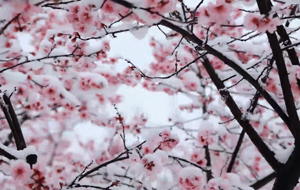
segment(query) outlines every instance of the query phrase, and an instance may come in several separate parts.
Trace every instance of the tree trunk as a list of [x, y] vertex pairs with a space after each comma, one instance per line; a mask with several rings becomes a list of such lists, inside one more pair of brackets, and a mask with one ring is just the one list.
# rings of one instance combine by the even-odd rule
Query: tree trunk
[[282, 169], [278, 170], [277, 175], [273, 188], [273, 190], [293, 190], [294, 188], [298, 183], [300, 175], [300, 148], [297, 146], [296, 146], [292, 154], [288, 160], [286, 164]]

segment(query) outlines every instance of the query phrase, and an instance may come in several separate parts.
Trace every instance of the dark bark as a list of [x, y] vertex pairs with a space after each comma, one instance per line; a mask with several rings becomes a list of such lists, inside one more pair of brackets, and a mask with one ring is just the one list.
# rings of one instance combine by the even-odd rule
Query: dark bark
[[[283, 42], [284, 46], [288, 46], [293, 44], [292, 43], [285, 29], [282, 25], [278, 26], [277, 27], [277, 32], [281, 38], [282, 42]], [[289, 48], [285, 51], [287, 51], [289, 58], [291, 61], [292, 65], [300, 65], [299, 60], [299, 59], [296, 52], [294, 48]]]
[[[300, 176], [300, 164], [296, 164], [300, 161], [299, 139], [299, 132], [300, 122], [296, 110], [286, 68], [283, 57], [276, 34], [267, 33], [268, 38], [278, 70], [287, 110], [289, 117], [281, 108], [264, 88], [257, 81], [235, 62], [210, 46], [206, 44], [192, 33], [181, 28], [164, 19], [157, 24], [162, 25], [177, 32], [183, 36], [184, 38], [197, 44], [200, 49], [205, 50], [210, 54], [218, 58], [237, 72], [253, 86], [265, 99], [277, 113], [287, 126], [295, 138], [295, 149], [285, 165], [281, 164], [274, 158], [274, 153], [269, 149], [250, 124], [248, 120], [242, 119], [242, 114], [235, 102], [232, 98], [230, 94], [226, 89], [224, 85], [215, 72], [208, 59], [204, 59], [203, 64], [217, 88], [219, 89], [221, 95], [224, 99], [226, 104], [229, 108], [237, 121], [243, 128], [251, 140], [262, 155], [276, 172], [277, 176], [273, 189], [276, 190], [292, 190], [297, 183]], [[272, 5], [270, 0], [257, 0], [257, 1], [261, 14], [268, 16]], [[286, 33], [283, 27], [279, 26], [277, 29], [279, 34], [284, 42], [285, 43], [289, 44], [290, 42]], [[299, 65], [299, 61], [296, 57], [295, 50], [289, 50], [288, 53], [293, 65]], [[137, 8], [134, 5], [123, 0], [113, 0], [113, 2], [120, 4], [128, 8]], [[259, 181], [257, 183], [263, 184], [273, 178], [274, 174], [266, 178], [265, 182]], [[151, 12], [148, 8], [143, 10]]]
[[7, 111], [10, 112], [5, 115], [7, 120], [11, 120], [9, 122], [11, 130], [13, 134], [17, 148], [17, 150], [22, 150], [26, 148], [26, 144], [24, 138], [19, 122], [9, 97], [5, 94], [3, 95], [3, 99], [8, 109]]
[[[183, 37], [195, 43], [200, 47], [205, 50], [210, 54], [214, 55], [226, 64], [232, 68], [251, 84], [254, 88], [256, 88], [259, 92], [266, 100], [271, 106], [278, 114], [288, 127], [290, 128], [290, 122], [288, 117], [278, 104], [276, 102], [264, 88], [248, 73], [236, 63], [225, 56], [220, 52], [216, 50], [208, 45], [204, 44], [204, 42], [193, 34], [188, 31], [185, 30], [178, 26], [177, 26], [166, 20], [163, 20], [158, 23], [158, 25], [162, 25], [181, 34]], [[137, 8], [137, 7], [123, 0], [113, 0], [114, 2], [124, 6], [128, 8]]]
[[276, 174], [277, 173], [273, 172], [272, 173], [257, 181], [250, 186], [255, 189], [259, 189], [267, 184], [271, 181], [276, 178]]
[[[290, 83], [289, 80], [286, 66], [284, 60], [282, 51], [280, 47], [279, 42], [275, 33], [272, 34], [267, 31], [266, 33], [268, 38], [269, 43], [273, 53], [274, 58], [276, 62], [277, 67], [282, 89], [286, 106], [287, 111], [290, 118], [291, 125], [290, 130], [294, 134], [295, 138], [295, 147], [293, 151], [286, 164], [281, 168], [277, 172], [276, 179], [272, 190], [292, 190], [298, 183], [300, 175], [300, 166], [299, 162], [300, 158], [300, 123], [299, 119], [295, 105]], [[271, 10], [272, 5], [270, 0], [256, 0], [261, 14], [267, 16]], [[291, 42], [283, 26], [277, 26], [277, 32], [281, 37], [285, 46], [291, 44]], [[287, 50], [290, 59], [293, 65], [299, 65], [299, 60], [293, 49]]]
[[295, 138], [296, 142], [299, 136], [300, 138], [300, 122], [298, 117], [291, 87], [289, 80], [286, 66], [284, 60], [282, 52], [280, 48], [278, 40], [275, 33], [271, 34], [267, 31], [267, 36], [272, 50], [275, 61], [277, 67], [281, 85], [284, 97], [284, 99], [288, 115], [289, 115], [291, 123], [291, 132], [295, 134], [296, 140]]
[[13, 155], [1, 148], [0, 149], [0, 155], [1, 155], [9, 159], [10, 160], [16, 160], [17, 158]]
[[[236, 146], [231, 158], [229, 165], [227, 169], [227, 171], [229, 174], [232, 170], [236, 159], [239, 151], [243, 142], [243, 141], [245, 134], [245, 130], [242, 130], [242, 131], [239, 138]], [[257, 105], [259, 96], [261, 95], [257, 92], [253, 98], [251, 106], [249, 107], [247, 111], [250, 111], [248, 112], [253, 113]]]
[[227, 169], [227, 171], [229, 174], [232, 170], [236, 159], [239, 151], [241, 147], [245, 134], [245, 130], [242, 130], [242, 131], [239, 137], [237, 144], [233, 153], [231, 157], [231, 159], [229, 165]]
[[298, 183], [298, 182], [300, 175], [300, 163], [299, 165], [300, 157], [300, 150], [299, 146], [296, 146], [295, 148], [284, 167], [279, 170], [278, 169], [277, 175], [273, 188], [273, 190], [293, 190], [294, 188]]
[[[26, 148], [26, 144], [24, 138], [18, 119], [11, 102], [10, 99], [10, 97], [5, 94], [4, 94], [2, 98], [3, 98], [3, 102], [1, 99], [0, 105], [3, 112], [10, 127], [12, 136], [13, 136], [17, 147], [17, 150], [22, 150]], [[37, 155], [35, 154], [31, 154], [26, 156], [26, 162], [30, 165], [31, 169], [33, 165], [37, 163]], [[8, 152], [7, 152], [3, 149], [0, 148], [0, 155], [2, 155], [8, 158], [9, 159], [18, 159], [13, 155], [12, 155]], [[9, 143], [10, 142], [6, 143], [9, 144]]]
[[211, 79], [219, 91], [225, 102], [228, 107], [236, 120], [245, 131], [249, 138], [272, 168], [276, 171], [277, 169], [281, 168], [282, 165], [275, 159], [274, 154], [263, 141], [252, 126], [247, 119], [243, 118], [242, 119], [242, 115], [241, 111], [233, 99], [228, 91], [227, 91], [225, 86], [218, 76], [207, 58], [205, 56], [203, 63], [203, 64]]
[[291, 130], [290, 120], [283, 110], [264, 88], [246, 71], [242, 68], [236, 63], [225, 56], [220, 52], [216, 50], [208, 45], [204, 44], [202, 40], [198, 38], [194, 35], [183, 29], [165, 20], [162, 20], [159, 24], [163, 25], [179, 33], [186, 38], [191, 41], [197, 44], [205, 50], [210, 54], [215, 56], [225, 63], [227, 65], [233, 69], [238, 73], [254, 87], [266, 100], [277, 113], [289, 128]]

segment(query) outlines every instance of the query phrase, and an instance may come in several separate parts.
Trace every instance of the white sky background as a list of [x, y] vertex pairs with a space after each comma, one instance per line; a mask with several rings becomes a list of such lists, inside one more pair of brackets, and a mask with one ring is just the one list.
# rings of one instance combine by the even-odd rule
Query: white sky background
[[[122, 85], [117, 93], [123, 96], [122, 103], [116, 105], [122, 116], [128, 119], [132, 118], [134, 115], [143, 114], [148, 118], [147, 126], [159, 126], [168, 124], [168, 118], [173, 115], [180, 112], [178, 106], [179, 104], [185, 104], [193, 102], [188, 98], [180, 94], [171, 96], [163, 92], [152, 92], [145, 89], [139, 85], [135, 87], [130, 87]], [[153, 27], [149, 31], [147, 35], [143, 40], [139, 40], [130, 33], [125, 33], [117, 35], [117, 38], [111, 40], [110, 42], [111, 50], [108, 56], [117, 57], [122, 57], [128, 59], [138, 67], [143, 70], [148, 69], [150, 64], [154, 59], [152, 55], [152, 50], [149, 44], [151, 35], [157, 39], [166, 37], [157, 29]], [[76, 127], [77, 134], [84, 134], [85, 138], [99, 139], [99, 136], [95, 137], [95, 134], [100, 133], [96, 130], [104, 130], [97, 127], [95, 128], [90, 124], [85, 123]], [[124, 61], [121, 61], [116, 64], [118, 68], [122, 69], [130, 65]], [[184, 120], [200, 116], [195, 113], [184, 114], [185, 116]], [[109, 111], [112, 114], [117, 114], [112, 105]]]
[[[148, 120], [147, 126], [160, 126], [169, 124], [168, 117], [180, 114], [184, 121], [190, 119], [195, 118], [200, 116], [201, 112], [200, 110], [196, 110], [192, 113], [187, 113], [185, 114], [178, 109], [179, 104], [187, 104], [193, 102], [188, 97], [178, 94], [171, 96], [163, 92], [152, 92], [145, 89], [139, 85], [134, 88], [123, 85], [117, 92], [123, 96], [122, 103], [118, 104], [117, 107], [122, 116], [129, 119], [136, 114], [144, 114]], [[122, 57], [131, 61], [136, 66], [142, 70], [149, 69], [150, 62], [154, 61], [152, 54], [152, 50], [149, 44], [151, 36], [156, 38], [154, 39], [165, 39], [164, 34], [155, 27], [151, 27], [148, 31], [147, 35], [141, 40], [137, 39], [134, 35], [129, 32], [117, 34], [117, 38], [110, 40], [111, 49], [107, 57]], [[93, 124], [87, 123], [78, 125], [75, 129], [78, 135], [83, 136], [86, 140], [93, 139], [99, 142], [99, 136], [94, 135], [105, 132], [98, 127], [94, 127]], [[118, 62], [117, 67], [123, 69], [130, 65], [124, 61]], [[189, 0], [185, 2], [192, 7], [198, 4], [200, 0]], [[199, 126], [197, 121], [187, 124], [191, 127], [195, 126], [195, 127]], [[111, 105], [110, 114], [116, 114], [116, 112]], [[204, 5], [208, 3], [210, 1], [205, 1]]]

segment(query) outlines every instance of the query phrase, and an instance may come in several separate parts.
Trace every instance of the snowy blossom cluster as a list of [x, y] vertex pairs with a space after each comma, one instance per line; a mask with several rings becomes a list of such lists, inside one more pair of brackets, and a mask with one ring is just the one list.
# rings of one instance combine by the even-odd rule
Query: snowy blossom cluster
[[[286, 103], [290, 99], [299, 109], [300, 83], [299, 55], [299, 40], [297, 34], [299, 27], [293, 22], [299, 18], [299, 6], [296, 0], [271, 1], [267, 0], [223, 0], [194, 2], [185, 0], [30, 0], [2, 0], [0, 5], [0, 94], [9, 94], [20, 123], [26, 143], [35, 147], [39, 160], [32, 169], [24, 159], [9, 160], [1, 151], [0, 166], [0, 189], [108, 189], [132, 190], [137, 189], [228, 190], [250, 190], [256, 188], [260, 179], [270, 174], [277, 165], [264, 155], [263, 149], [255, 144], [257, 139], [270, 151], [280, 167], [287, 162], [294, 149], [294, 132], [286, 120], [293, 115]], [[118, 105], [124, 100], [119, 90], [121, 86], [141, 87], [152, 93], [163, 92], [172, 97], [183, 97], [189, 100], [178, 105], [178, 114], [167, 119], [169, 124], [156, 128], [149, 126], [147, 115], [138, 112], [130, 119], [118, 112]], [[130, 33], [140, 40], [146, 38], [152, 54], [145, 71], [125, 57], [111, 55], [115, 38], [121, 33]], [[84, 141], [74, 133], [74, 126], [82, 122], [90, 122], [105, 131], [102, 144], [92, 141]], [[15, 145], [5, 114], [1, 112], [0, 149], [12, 153]], [[289, 81], [291, 96], [287, 98], [285, 86], [281, 81]], [[281, 54], [285, 69], [280, 69], [279, 60], [275, 50]], [[277, 50], [275, 41], [276, 35], [280, 35]], [[270, 6], [268, 12], [261, 6]], [[151, 34], [154, 30], [162, 36]], [[270, 190], [271, 182], [265, 188]], [[110, 109], [117, 113], [112, 115]]]

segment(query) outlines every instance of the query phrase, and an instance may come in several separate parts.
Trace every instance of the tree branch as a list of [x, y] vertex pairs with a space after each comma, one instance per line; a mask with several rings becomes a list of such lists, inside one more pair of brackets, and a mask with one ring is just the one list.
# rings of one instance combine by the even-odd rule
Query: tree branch
[[[241, 133], [236, 146], [231, 158], [229, 165], [227, 169], [227, 171], [229, 174], [232, 170], [236, 159], [241, 146], [243, 141], [243, 139], [245, 135], [245, 130], [243, 129]], [[248, 109], [246, 110], [249, 111], [251, 112], [249, 113], [253, 113], [253, 112], [257, 105], [259, 96], [261, 95], [257, 92], [254, 97], [252, 101], [252, 103]]]
[[290, 129], [290, 121], [288, 117], [282, 109], [270, 95], [250, 74], [242, 68], [236, 63], [228, 58], [218, 51], [208, 45], [204, 44], [202, 40], [198, 38], [193, 34], [165, 20], [161, 20], [159, 24], [163, 25], [179, 33], [186, 38], [195, 43], [196, 43], [210, 54], [214, 55], [226, 64], [232, 68], [238, 73], [242, 76], [255, 88], [259, 91], [259, 92], [266, 100], [278, 114]]
[[13, 155], [1, 148], [0, 149], [0, 155], [1, 155], [9, 159], [10, 160], [17, 160], [17, 158]]
[[13, 133], [13, 134], [17, 148], [17, 150], [22, 150], [26, 148], [26, 144], [24, 138], [18, 119], [16, 115], [13, 107], [9, 97], [5, 94], [3, 95], [3, 99], [8, 108], [9, 114], [6, 114], [6, 116], [10, 116], [11, 121], [10, 126]]
[[225, 86], [216, 73], [214, 69], [208, 59], [205, 56], [203, 63], [204, 66], [210, 77], [215, 85], [219, 91], [226, 104], [234, 116], [236, 120], [241, 126], [249, 137], [258, 150], [269, 164], [274, 170], [275, 171], [282, 167], [282, 164], [277, 161], [274, 156], [275, 156], [274, 152], [272, 152], [259, 136], [247, 119], [242, 118], [242, 114], [239, 108], [233, 99], [228, 91], [227, 91]]
[[279, 76], [283, 93], [286, 107], [291, 123], [290, 129], [296, 138], [295, 139], [296, 142], [300, 140], [299, 138], [300, 136], [300, 123], [295, 104], [291, 86], [289, 80], [287, 70], [279, 43], [275, 33], [271, 34], [272, 33], [267, 32], [268, 39], [270, 44], [278, 71]]
[[[278, 114], [285, 123], [289, 128], [291, 131], [290, 122], [290, 121], [288, 117], [282, 109], [264, 88], [248, 73], [236, 63], [228, 58], [218, 51], [208, 45], [203, 43], [203, 41], [190, 32], [185, 30], [178, 26], [173, 24], [167, 20], [163, 19], [158, 24], [158, 25], [162, 25], [175, 31], [179, 33], [184, 37], [189, 40], [195, 43], [200, 47], [205, 50], [210, 54], [214, 55], [226, 64], [232, 68], [238, 73], [244, 77], [251, 85], [255, 87], [266, 100]], [[131, 9], [138, 8], [131, 3], [129, 3], [124, 0], [114, 0], [112, 1], [116, 3], [124, 6], [130, 9]]]
[[257, 181], [250, 186], [255, 189], [259, 189], [267, 184], [274, 179], [275, 179], [276, 175], [276, 174], [277, 173], [273, 172], [272, 173]]
[[[268, 32], [266, 32], [276, 63], [278, 70], [280, 80], [284, 97], [284, 99], [287, 109], [287, 111], [290, 117], [291, 125], [290, 130], [294, 133], [295, 141], [295, 147], [287, 162], [285, 164], [281, 169], [277, 171], [277, 177], [273, 186], [273, 190], [281, 190], [283, 189], [288, 190], [292, 190], [298, 183], [300, 175], [300, 165], [298, 164], [300, 159], [300, 141], [299, 137], [300, 133], [300, 122], [298, 117], [290, 84], [286, 67], [280, 46], [277, 37], [275, 33], [271, 34]], [[272, 5], [270, 0], [256, 0], [257, 4], [259, 8], [261, 14], [268, 16], [271, 9]], [[296, 62], [293, 64], [297, 64]]]
[[245, 130], [243, 129], [239, 137], [237, 144], [233, 153], [229, 164], [227, 169], [227, 173], [230, 173], [232, 170], [236, 159], [241, 146], [245, 135]]

